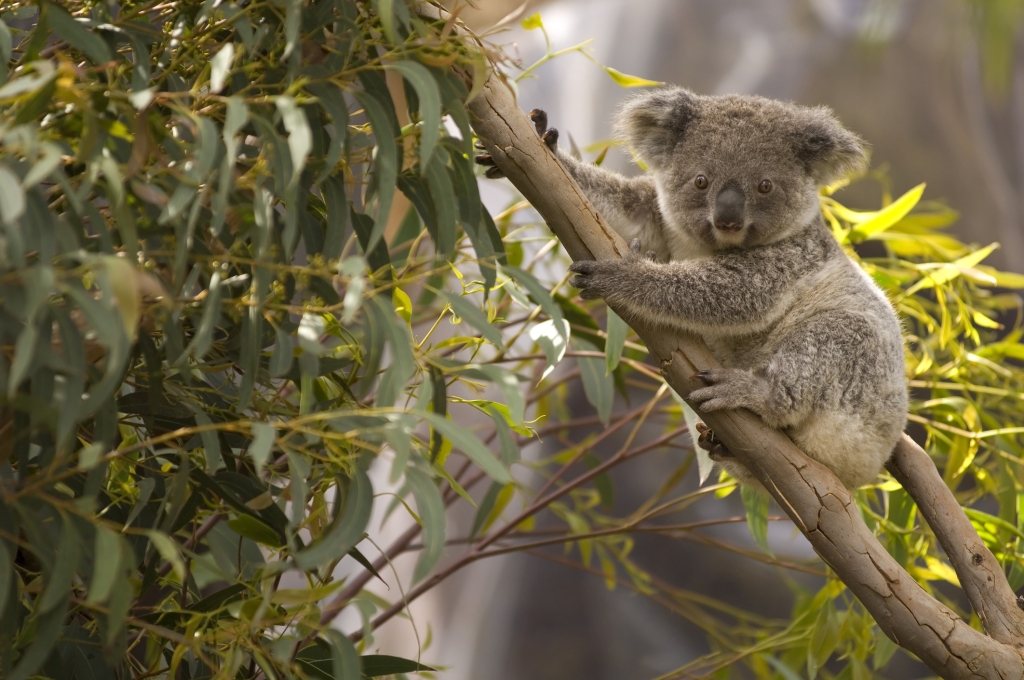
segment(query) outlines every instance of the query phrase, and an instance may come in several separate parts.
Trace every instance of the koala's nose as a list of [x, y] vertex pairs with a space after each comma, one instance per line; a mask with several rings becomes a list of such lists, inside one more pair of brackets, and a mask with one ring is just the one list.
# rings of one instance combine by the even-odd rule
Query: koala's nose
[[714, 223], [716, 228], [723, 231], [738, 231], [743, 228], [745, 199], [744, 195], [738, 187], [732, 186], [725, 186], [716, 198], [715, 215]]

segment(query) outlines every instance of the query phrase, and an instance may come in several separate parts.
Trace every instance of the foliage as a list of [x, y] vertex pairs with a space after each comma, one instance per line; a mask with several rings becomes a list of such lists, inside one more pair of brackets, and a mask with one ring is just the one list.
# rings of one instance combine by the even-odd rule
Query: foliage
[[[735, 489], [730, 479], [698, 489], [681, 486], [692, 461], [684, 412], [618, 317], [572, 299], [557, 243], [519, 202], [492, 218], [479, 196], [466, 106], [494, 63], [530, 74], [491, 46], [464, 37], [392, 0], [246, 3], [146, 2], [6, 2], [0, 30], [0, 315], [0, 677], [353, 678], [430, 670], [424, 661], [370, 654], [374, 630], [448, 575], [484, 557], [518, 550], [558, 559], [671, 606], [708, 632], [714, 652], [679, 672], [721, 672], [741, 663], [762, 677], [817, 672], [830, 657], [843, 657], [842, 677], [866, 677], [895, 651], [838, 580], [798, 596], [791, 621], [770, 622], [659, 581], [630, 557], [636, 531], [705, 541], [695, 526], [671, 523], [672, 514]], [[1024, 584], [1020, 408], [1020, 301], [999, 289], [1024, 287], [1024, 280], [981, 265], [986, 254], [943, 234], [955, 213], [919, 201], [920, 192], [873, 214], [854, 213], [826, 195], [822, 206], [841, 242], [880, 242], [886, 253], [861, 262], [894, 299], [907, 320], [914, 421], [927, 429], [930, 450], [966, 506], [994, 500], [995, 514], [969, 511], [1017, 586]], [[863, 512], [890, 549], [923, 582], [955, 578], [897, 483], [887, 479], [860, 494]], [[679, 467], [658, 493], [624, 517], [614, 514], [610, 470], [649, 451], [679, 449]], [[408, 531], [378, 549], [369, 516], [375, 507], [410, 518]], [[374, 578], [396, 583], [384, 568], [405, 553], [416, 553], [410, 579], [383, 599], [366, 589]], [[747, 519], [764, 547], [768, 506], [748, 493]], [[448, 507], [476, 505], [469, 535], [452, 536]], [[594, 412], [569, 414], [567, 396], [577, 377]], [[557, 444], [538, 459], [521, 459], [520, 450], [543, 435]], [[363, 623], [347, 638], [330, 625], [345, 610]], [[740, 546], [721, 545], [755, 559], [819, 573]], [[530, 467], [546, 481], [538, 490], [521, 481]], [[636, 437], [650, 423], [665, 433], [647, 442]], [[558, 521], [557, 530], [533, 528], [542, 513]], [[545, 550], [571, 545], [576, 563]], [[621, 85], [648, 82], [608, 70]]]

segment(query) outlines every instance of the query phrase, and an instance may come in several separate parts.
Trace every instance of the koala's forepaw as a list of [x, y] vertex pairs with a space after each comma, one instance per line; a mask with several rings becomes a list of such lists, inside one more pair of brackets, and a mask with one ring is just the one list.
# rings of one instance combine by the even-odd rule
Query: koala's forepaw
[[569, 279], [570, 285], [580, 289], [580, 297], [584, 299], [595, 299], [606, 298], [620, 287], [618, 281], [620, 280], [624, 264], [623, 260], [586, 260], [573, 263], [569, 269], [575, 275]]
[[711, 369], [698, 372], [691, 379], [700, 380], [708, 386], [690, 392], [689, 399], [699, 404], [698, 409], [704, 412], [708, 412], [725, 409], [750, 408], [754, 397], [758, 392], [757, 386], [753, 384], [756, 379], [749, 372], [735, 369]]
[[716, 461], [733, 456], [727, 447], [720, 441], [712, 430], [703, 422], [699, 422], [695, 425], [699, 435], [696, 441], [697, 446], [706, 451], [711, 459]]
[[[556, 151], [559, 134], [557, 129], [547, 127], [547, 113], [540, 109], [534, 109], [528, 114], [533, 122], [538, 135], [552, 152]], [[474, 161], [478, 164], [487, 168], [484, 175], [490, 179], [504, 178], [504, 174], [495, 164], [494, 158], [490, 154], [484, 153], [475, 156]], [[484, 149], [484, 145], [477, 143], [475, 148]]]

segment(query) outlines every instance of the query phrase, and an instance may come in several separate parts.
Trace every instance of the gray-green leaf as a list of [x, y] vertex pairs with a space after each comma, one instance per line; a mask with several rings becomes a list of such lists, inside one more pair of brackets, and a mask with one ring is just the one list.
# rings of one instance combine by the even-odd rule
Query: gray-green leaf
[[406, 473], [406, 478], [415, 499], [423, 528], [423, 541], [424, 547], [420, 554], [414, 569], [413, 583], [420, 581], [431, 571], [443, 555], [445, 539], [445, 519], [444, 504], [437, 486], [426, 474], [415, 468], [409, 468]]
[[466, 429], [457, 425], [451, 421], [429, 412], [424, 412], [420, 415], [426, 419], [431, 426], [452, 442], [453, 446], [460, 450], [492, 479], [501, 483], [511, 483], [512, 479], [509, 472], [485, 445], [476, 436]]

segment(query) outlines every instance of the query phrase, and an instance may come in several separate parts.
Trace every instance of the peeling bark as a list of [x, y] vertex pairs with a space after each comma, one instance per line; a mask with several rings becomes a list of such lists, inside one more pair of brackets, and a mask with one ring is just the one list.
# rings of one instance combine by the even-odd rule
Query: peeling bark
[[[978, 538], [924, 452], [916, 453], [904, 439], [893, 461], [894, 472], [915, 499], [945, 547], [972, 602], [993, 638], [978, 632], [930, 595], [889, 555], [866, 526], [849, 491], [827, 468], [804, 455], [784, 434], [766, 426], [755, 414], [739, 411], [707, 413], [704, 418], [733, 453], [768, 490], [825, 561], [861, 601], [891, 640], [913, 653], [943, 678], [1024, 678], [1024, 658], [1018, 650], [1024, 618], [1010, 606], [1013, 596], [997, 563]], [[492, 74], [481, 94], [470, 103], [474, 129], [503, 173], [543, 217], [573, 259], [616, 258], [627, 251], [626, 244], [602, 219], [570, 176], [535, 133], [531, 120], [520, 110], [507, 86]], [[660, 361], [666, 381], [685, 399], [692, 390], [702, 386], [689, 379], [695, 372], [719, 365], [701, 340], [669, 329], [633, 325], [650, 350]]]

